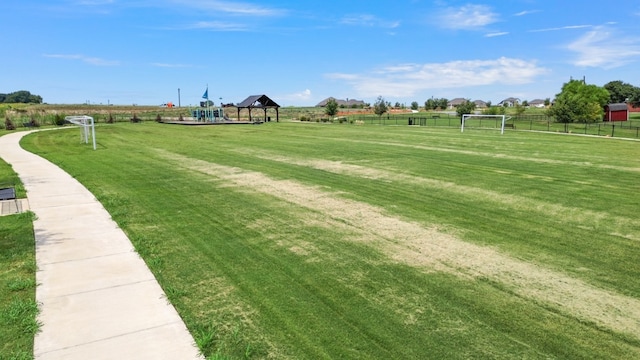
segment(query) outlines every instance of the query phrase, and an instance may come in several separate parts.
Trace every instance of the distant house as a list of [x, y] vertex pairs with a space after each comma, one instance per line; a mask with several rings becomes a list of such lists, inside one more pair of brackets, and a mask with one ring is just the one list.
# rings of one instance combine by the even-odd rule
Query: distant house
[[497, 105], [501, 106], [506, 107], [511, 107], [515, 106], [520, 103], [520, 99], [511, 97], [508, 98], [503, 100]]
[[640, 107], [635, 107], [631, 104], [633, 103], [628, 102], [627, 105], [629, 113], [630, 112], [640, 112]]
[[451, 100], [447, 103], [447, 107], [450, 109], [452, 109], [468, 101], [467, 99], [463, 98], [456, 98]]
[[628, 121], [629, 116], [629, 112], [628, 107], [626, 103], [612, 103], [614, 104], [609, 104], [605, 106], [604, 121]]
[[364, 101], [360, 100], [352, 99], [348, 99], [344, 100], [340, 99], [336, 99], [332, 97], [330, 97], [326, 99], [317, 104], [316, 107], [325, 107], [330, 100], [335, 100], [339, 107], [363, 107], [366, 105]]
[[529, 102], [528, 103], [530, 107], [543, 108], [545, 107], [545, 100], [539, 99], [535, 99]]
[[477, 109], [483, 109], [488, 107], [486, 102], [481, 100], [476, 100], [474, 101], [473, 102]]

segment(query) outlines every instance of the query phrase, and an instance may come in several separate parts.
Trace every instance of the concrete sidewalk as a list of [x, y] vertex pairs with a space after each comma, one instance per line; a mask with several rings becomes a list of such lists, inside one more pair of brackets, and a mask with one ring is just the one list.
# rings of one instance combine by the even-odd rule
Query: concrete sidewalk
[[41, 310], [38, 320], [42, 323], [41, 330], [35, 337], [34, 354], [36, 359], [201, 359], [193, 340], [175, 309], [168, 302], [162, 290], [146, 265], [135, 252], [131, 243], [124, 233], [111, 219], [110, 215], [85, 187], [52, 163], [20, 148], [19, 141], [27, 132], [17, 132], [0, 137], [0, 158], [12, 165], [27, 190], [30, 209], [37, 215], [34, 224], [36, 243], [37, 280], [36, 298]]

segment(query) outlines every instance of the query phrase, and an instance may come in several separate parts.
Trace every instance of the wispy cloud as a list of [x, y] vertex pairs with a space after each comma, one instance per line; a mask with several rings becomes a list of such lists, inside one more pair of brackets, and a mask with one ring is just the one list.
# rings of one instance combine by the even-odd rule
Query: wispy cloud
[[380, 19], [374, 15], [366, 14], [362, 14], [358, 15], [350, 15], [346, 16], [341, 19], [340, 23], [348, 25], [360, 26], [371, 27], [396, 28], [400, 26], [400, 22], [396, 21], [387, 21]]
[[615, 31], [603, 26], [599, 26], [588, 32], [573, 42], [569, 44], [567, 48], [571, 51], [577, 53], [577, 57], [574, 61], [574, 65], [585, 67], [601, 67], [607, 69], [619, 67], [634, 61], [640, 60], [640, 41], [636, 38], [620, 36]]
[[369, 97], [381, 95], [395, 97], [407, 97], [412, 96], [420, 91], [430, 89], [457, 88], [497, 84], [524, 84], [532, 82], [539, 76], [548, 72], [545, 68], [539, 67], [535, 61], [502, 57], [494, 60], [479, 60], [457, 61], [442, 63], [412, 64], [403, 64], [390, 66], [364, 73], [335, 73], [325, 75], [329, 78], [347, 83], [355, 89], [359, 96]]
[[221, 12], [233, 15], [247, 16], [262, 17], [279, 16], [287, 14], [289, 10], [263, 6], [249, 2], [231, 1], [191, 0], [170, 0], [170, 2], [174, 3], [178, 6], [192, 8], [204, 11], [208, 11]]
[[248, 29], [247, 25], [238, 23], [233, 23], [218, 21], [201, 21], [186, 26], [187, 29], [199, 29], [217, 31], [247, 31]]
[[277, 97], [281, 100], [288, 101], [294, 103], [304, 103], [310, 99], [311, 99], [312, 95], [312, 91], [310, 89], [306, 89], [304, 90], [296, 93], [288, 94], [281, 96]]
[[569, 30], [580, 29], [593, 27], [593, 25], [571, 25], [569, 26], [558, 27], [550, 28], [545, 28], [541, 29], [529, 30], [529, 32], [543, 32], [554, 31]]
[[539, 11], [541, 10], [526, 10], [514, 14], [514, 16], [518, 16], [516, 17], [528, 15], [541, 12]]
[[498, 14], [494, 13], [490, 7], [485, 5], [478, 5], [468, 4], [461, 7], [452, 7], [442, 10], [438, 15], [438, 24], [443, 27], [453, 29], [465, 29], [469, 30], [478, 29], [498, 21]]
[[504, 36], [509, 34], [509, 32], [497, 32], [493, 33], [489, 33], [484, 35], [486, 37], [495, 37]]
[[104, 59], [95, 57], [91, 57], [79, 54], [45, 54], [42, 56], [49, 58], [64, 59], [69, 60], [80, 61], [91, 65], [100, 66], [115, 66], [120, 65], [120, 61], [108, 60]]

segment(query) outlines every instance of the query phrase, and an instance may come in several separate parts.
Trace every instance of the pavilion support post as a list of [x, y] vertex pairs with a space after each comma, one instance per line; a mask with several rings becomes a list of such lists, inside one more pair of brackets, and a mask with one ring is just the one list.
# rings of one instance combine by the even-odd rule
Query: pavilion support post
[[276, 121], [279, 122], [279, 110], [276, 106]]

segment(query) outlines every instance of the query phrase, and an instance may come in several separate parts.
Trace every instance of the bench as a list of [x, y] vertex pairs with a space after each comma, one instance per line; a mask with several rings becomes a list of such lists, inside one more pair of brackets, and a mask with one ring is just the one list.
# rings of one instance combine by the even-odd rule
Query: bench
[[15, 188], [1, 188], [0, 191], [0, 201], [5, 200], [11, 200], [16, 198]]
[[515, 129], [515, 124], [509, 123], [505, 123], [504, 126], [504, 128], [508, 128]]

